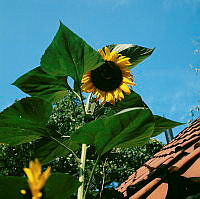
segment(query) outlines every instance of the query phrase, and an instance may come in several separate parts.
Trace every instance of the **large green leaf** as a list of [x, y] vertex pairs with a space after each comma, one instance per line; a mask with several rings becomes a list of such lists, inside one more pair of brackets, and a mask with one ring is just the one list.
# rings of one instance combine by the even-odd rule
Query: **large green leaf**
[[[75, 193], [80, 185], [80, 183], [76, 177], [65, 174], [60, 173], [56, 173], [51, 175], [47, 181], [45, 186], [43, 190], [43, 198], [46, 199], [69, 199], [72, 194]], [[0, 198], [3, 199], [24, 199], [24, 195], [20, 194], [20, 190], [24, 189], [28, 190], [29, 188], [28, 189], [27, 179], [23, 177], [7, 176], [0, 176]], [[25, 194], [25, 198], [27, 198], [26, 196]]]
[[143, 107], [148, 108], [148, 107], [143, 101], [140, 95], [135, 92], [132, 90], [131, 89], [131, 94], [129, 95], [125, 95], [124, 99], [122, 101], [118, 101], [113, 105], [112, 105], [109, 103], [108, 103], [104, 106], [108, 106], [112, 109], [108, 112], [108, 115], [111, 115], [120, 111], [124, 109], [136, 107]]
[[27, 189], [28, 187], [28, 185], [26, 181], [26, 178], [14, 176], [0, 176], [0, 198], [3, 199], [22, 199], [24, 198], [22, 194], [20, 192], [21, 189]]
[[45, 186], [46, 192], [46, 197], [45, 195], [44, 199], [69, 199], [72, 194], [77, 192], [78, 188], [80, 185], [81, 184], [76, 177], [72, 176], [68, 174], [56, 173], [57, 174], [52, 174], [48, 180]]
[[55, 76], [65, 76], [65, 77], [69, 76], [74, 79], [76, 84], [80, 85], [80, 83], [83, 73], [89, 71], [98, 67], [104, 63], [102, 58], [99, 53], [92, 48], [83, 40], [61, 23], [58, 31], [52, 42], [45, 52], [41, 59], [41, 66], [45, 72]]
[[108, 46], [107, 47], [112, 51], [116, 51], [121, 54], [130, 58], [131, 58], [130, 61], [132, 64], [129, 68], [130, 69], [132, 68], [141, 62], [153, 53], [154, 49], [148, 48], [147, 48], [140, 46], [132, 44], [113, 44]]
[[32, 141], [37, 139], [42, 136], [47, 135], [48, 135], [48, 129], [45, 127], [50, 115], [51, 115], [52, 109], [52, 105], [48, 102], [42, 99], [33, 97], [31, 98], [25, 98], [21, 100], [16, 102], [12, 105], [0, 113], [0, 143], [5, 143], [14, 145]]
[[66, 77], [58, 77], [50, 75], [43, 71], [41, 67], [36, 67], [36, 68], [23, 75], [16, 80], [13, 84], [19, 88], [26, 93], [32, 96], [38, 96], [52, 102], [55, 102], [66, 96], [67, 92], [67, 89], [70, 89], [69, 85], [68, 85]]
[[104, 118], [93, 121], [78, 129], [71, 137], [75, 142], [80, 143], [90, 144], [95, 146], [99, 154], [103, 154], [120, 144], [125, 143], [131, 140], [135, 140], [139, 137], [140, 139], [141, 137], [150, 138], [153, 132], [154, 124], [154, 119], [150, 110], [145, 108], [129, 108], [109, 117]]
[[176, 122], [165, 118], [157, 115], [154, 115], [155, 126], [154, 131], [152, 135], [152, 137], [156, 136], [161, 133], [167, 130], [175, 127], [181, 125], [185, 124], [184, 123]]
[[[43, 137], [43, 138], [37, 141], [36, 140], [35, 149], [35, 158], [36, 156], [39, 160], [41, 164], [45, 164], [50, 162], [57, 158], [58, 157], [63, 157], [70, 153], [68, 150], [56, 142], [49, 138], [45, 137]], [[59, 141], [67, 147], [74, 151], [76, 151], [79, 147], [76, 143], [72, 142], [69, 138], [66, 138], [63, 140], [57, 138]]]

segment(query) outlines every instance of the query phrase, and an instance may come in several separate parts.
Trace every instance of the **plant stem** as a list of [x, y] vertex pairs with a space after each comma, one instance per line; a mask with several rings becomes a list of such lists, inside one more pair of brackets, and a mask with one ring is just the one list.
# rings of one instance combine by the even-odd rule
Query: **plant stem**
[[[82, 144], [81, 162], [80, 166], [79, 181], [80, 182], [82, 183], [78, 189], [78, 192], [77, 199], [83, 199], [84, 197], [83, 198], [84, 190], [85, 174], [85, 166], [86, 156], [87, 146], [86, 144]], [[84, 100], [81, 100], [82, 102], [83, 107], [85, 115], [86, 117], [86, 113], [87, 114], [89, 110], [89, 106], [91, 95], [92, 94], [90, 94], [87, 99], [86, 106], [85, 108], [83, 101]]]
[[88, 181], [84, 195], [83, 199], [87, 198], [86, 197], [87, 192], [90, 184], [92, 180], [94, 173], [95, 170], [98, 163], [100, 159], [101, 155], [99, 154], [93, 167]]
[[82, 183], [78, 190], [78, 199], [83, 199], [84, 188], [85, 174], [85, 168], [86, 154], [87, 148], [86, 144], [82, 144], [82, 148], [81, 161], [80, 167], [79, 182], [81, 182]]

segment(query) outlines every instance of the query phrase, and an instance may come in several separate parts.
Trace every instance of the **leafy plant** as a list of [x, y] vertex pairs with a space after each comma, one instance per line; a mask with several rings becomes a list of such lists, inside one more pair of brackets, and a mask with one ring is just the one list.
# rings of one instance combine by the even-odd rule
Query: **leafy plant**
[[[90, 197], [88, 191], [92, 183], [94, 174], [100, 161], [114, 149], [142, 145], [148, 142], [150, 138], [168, 129], [182, 124], [153, 114], [149, 108], [143, 101], [141, 97], [129, 87], [134, 84], [130, 69], [152, 54], [154, 49], [151, 49], [131, 44], [117, 44], [108, 46], [97, 52], [83, 40], [61, 23], [59, 29], [52, 42], [45, 52], [41, 59], [40, 66], [30, 71], [17, 79], [13, 84], [31, 96], [18, 101], [0, 113], [0, 143], [8, 144], [12, 146], [33, 142], [35, 149], [35, 153], [43, 164], [48, 163], [60, 157], [71, 155], [75, 160], [79, 170], [79, 184], [76, 177], [64, 174], [52, 174], [47, 182], [42, 195], [36, 196], [39, 198], [66, 198], [73, 197], [75, 191], [78, 187], [77, 199], [82, 199]], [[74, 93], [78, 98], [73, 101], [74, 111], [68, 114], [76, 115], [77, 119], [73, 120], [66, 116], [64, 125], [67, 125], [68, 132], [62, 130], [62, 125], [58, 131], [52, 126], [50, 121], [54, 119], [52, 113], [52, 109], [56, 102], [66, 96], [68, 92]], [[31, 186], [27, 187], [23, 177], [19, 178], [1, 176], [2, 181], [8, 182], [14, 186], [10, 198], [22, 197], [15, 191], [23, 188], [30, 189], [29, 193], [33, 191]], [[87, 149], [92, 152], [95, 156], [92, 169], [89, 173], [87, 182], [85, 182], [86, 171], [85, 166]], [[86, 103], [82, 91], [82, 90], [90, 93]], [[67, 83], [68, 76], [73, 79], [74, 83], [72, 87]], [[80, 159], [77, 152], [80, 147], [79, 143], [83, 145]], [[82, 106], [82, 111], [75, 112], [77, 104]], [[75, 123], [72, 129], [70, 123]], [[1, 182], [0, 189], [4, 188]], [[70, 178], [70, 184], [66, 183]], [[47, 188], [55, 186], [55, 189]], [[79, 113], [84, 115], [80, 117]], [[31, 162], [29, 167], [32, 168]], [[97, 99], [101, 99], [100, 103]], [[32, 176], [28, 176], [29, 180]]]

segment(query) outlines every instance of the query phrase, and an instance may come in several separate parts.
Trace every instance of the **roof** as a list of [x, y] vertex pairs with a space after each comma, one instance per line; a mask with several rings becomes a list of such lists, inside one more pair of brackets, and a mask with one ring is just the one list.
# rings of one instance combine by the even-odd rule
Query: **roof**
[[[189, 195], [200, 192], [200, 184], [199, 186], [200, 178], [200, 118], [198, 118], [188, 127], [186, 128], [179, 134], [168, 144], [163, 147], [159, 152], [155, 154], [153, 158], [149, 160], [141, 167], [135, 172], [124, 182], [117, 188], [118, 191], [123, 193], [124, 197], [132, 199], [144, 198], [151, 199], [180, 198], [182, 199]], [[197, 189], [196, 183], [198, 183], [198, 187]], [[176, 193], [178, 195], [175, 197]]]

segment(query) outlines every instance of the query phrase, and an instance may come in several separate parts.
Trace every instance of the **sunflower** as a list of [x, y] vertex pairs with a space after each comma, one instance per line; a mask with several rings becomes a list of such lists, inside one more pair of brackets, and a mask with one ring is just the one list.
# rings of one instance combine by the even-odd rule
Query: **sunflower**
[[129, 86], [132, 86], [136, 84], [133, 81], [133, 76], [130, 70], [126, 67], [131, 65], [130, 61], [130, 58], [123, 56], [116, 51], [109, 52], [111, 51], [106, 47], [105, 46], [104, 50], [100, 49], [98, 50], [102, 57], [105, 61], [105, 63], [96, 69], [93, 70], [89, 72], [87, 72], [83, 75], [81, 83], [82, 83], [82, 90], [88, 93], [92, 93], [97, 96], [96, 97], [97, 100], [101, 100], [104, 105], [107, 101], [113, 104], [118, 100], [120, 101], [124, 98], [124, 94], [130, 94], [131, 92]]
[[42, 174], [42, 170], [41, 165], [38, 160], [39, 159], [35, 159], [35, 161], [30, 161], [29, 164], [29, 168], [24, 168], [24, 172], [25, 172], [28, 178], [28, 182], [30, 190], [27, 191], [23, 189], [21, 190], [21, 194], [25, 195], [26, 194], [31, 191], [32, 197], [32, 199], [40, 199], [42, 197], [42, 193], [41, 191], [45, 184], [47, 180], [50, 175], [50, 171], [51, 169], [49, 166]]

